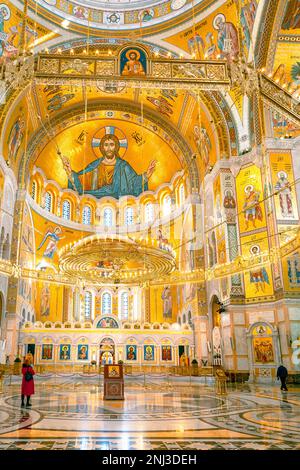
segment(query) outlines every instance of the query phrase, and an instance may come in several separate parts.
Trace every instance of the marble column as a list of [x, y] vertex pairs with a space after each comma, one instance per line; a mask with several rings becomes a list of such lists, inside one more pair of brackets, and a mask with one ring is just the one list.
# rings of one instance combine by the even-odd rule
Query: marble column
[[210, 354], [207, 347], [208, 335], [208, 315], [203, 315], [201, 316], [197, 316], [193, 318], [194, 335], [195, 349], [195, 357], [198, 362], [199, 366], [203, 363], [201, 362], [206, 360], [208, 365], [210, 358]]

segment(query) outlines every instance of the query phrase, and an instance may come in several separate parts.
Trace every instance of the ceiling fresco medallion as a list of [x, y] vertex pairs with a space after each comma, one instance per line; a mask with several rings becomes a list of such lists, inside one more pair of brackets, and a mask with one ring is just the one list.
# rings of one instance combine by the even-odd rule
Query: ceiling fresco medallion
[[[31, 0], [32, 6], [37, 2], [41, 13], [46, 16], [48, 11], [49, 20], [51, 14], [51, 20], [59, 23], [64, 19], [73, 23], [67, 27], [71, 30], [76, 24], [79, 26], [89, 26], [96, 29], [134, 29], [152, 26], [158, 26], [171, 20], [176, 16], [180, 16], [187, 11], [202, 3], [203, 0], [111, 0], [102, 1], [90, 0]], [[42, 13], [42, 8], [46, 11]]]

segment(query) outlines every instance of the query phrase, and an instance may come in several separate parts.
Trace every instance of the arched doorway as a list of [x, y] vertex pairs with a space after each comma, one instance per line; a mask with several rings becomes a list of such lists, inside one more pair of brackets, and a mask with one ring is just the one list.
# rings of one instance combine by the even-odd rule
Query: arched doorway
[[111, 364], [115, 362], [115, 346], [114, 342], [112, 338], [106, 337], [105, 339], [104, 337], [100, 343], [99, 358], [99, 363], [100, 365]]

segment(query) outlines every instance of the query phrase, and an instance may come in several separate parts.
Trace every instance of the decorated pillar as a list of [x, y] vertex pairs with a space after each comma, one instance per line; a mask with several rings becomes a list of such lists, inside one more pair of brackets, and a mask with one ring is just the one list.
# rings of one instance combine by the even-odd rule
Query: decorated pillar
[[19, 331], [18, 302], [19, 281], [20, 247], [22, 231], [22, 225], [26, 193], [25, 189], [17, 191], [13, 223], [12, 238], [10, 258], [11, 262], [14, 267], [13, 274], [9, 279], [7, 297], [7, 311], [6, 315], [7, 321], [7, 331], [6, 335], [7, 343], [7, 353], [10, 357], [11, 363], [14, 359], [18, 351]]
[[79, 287], [76, 286], [74, 289], [73, 294], [73, 317], [74, 321], [80, 321], [80, 292]]
[[133, 289], [130, 289], [128, 295], [128, 317], [130, 322], [132, 322], [134, 318], [133, 312], [134, 314], [133, 297]]
[[[236, 200], [235, 183], [234, 178], [229, 168], [223, 168], [221, 174], [222, 196], [222, 204], [224, 212], [224, 217], [226, 224], [226, 243], [227, 261], [233, 261], [240, 255], [239, 244], [239, 239], [238, 220], [236, 216], [237, 208]], [[242, 278], [240, 274], [236, 274], [231, 276], [230, 280], [231, 282], [230, 295], [231, 299], [243, 296]]]
[[[204, 365], [208, 365], [209, 359], [209, 354], [207, 346], [208, 324], [208, 315], [198, 315], [193, 318], [194, 340], [194, 352], [196, 360], [198, 361], [199, 366]], [[191, 361], [194, 358], [194, 357], [191, 357]]]
[[141, 321], [144, 322], [149, 322], [151, 321], [150, 312], [150, 287], [148, 286], [143, 288], [143, 306], [141, 316], [142, 314]]
[[116, 289], [114, 289], [112, 293], [112, 314], [118, 317], [119, 307], [119, 299], [118, 290]]
[[56, 214], [59, 218], [62, 214], [61, 209], [61, 192], [57, 197], [57, 207]]
[[80, 204], [78, 203], [79, 204], [75, 204], [75, 220], [77, 223], [81, 223], [81, 217], [80, 219], [81, 213], [80, 208]]
[[63, 307], [62, 318], [62, 322], [72, 321], [73, 300], [73, 294], [72, 289], [68, 286], [64, 286], [63, 291]]
[[248, 301], [254, 302], [265, 301], [266, 299], [273, 300], [274, 296], [273, 278], [271, 265], [270, 246], [267, 215], [269, 209], [265, 206], [263, 185], [260, 164], [260, 159], [256, 156], [251, 154], [251, 158], [244, 158], [243, 165], [238, 172], [236, 179], [237, 208], [240, 236], [240, 242], [242, 259], [241, 260], [244, 273], [245, 296]]

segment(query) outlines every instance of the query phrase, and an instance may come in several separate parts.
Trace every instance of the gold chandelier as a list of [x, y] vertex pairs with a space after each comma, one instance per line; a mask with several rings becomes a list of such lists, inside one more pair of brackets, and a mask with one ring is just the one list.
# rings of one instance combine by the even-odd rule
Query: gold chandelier
[[176, 269], [175, 252], [169, 244], [162, 244], [155, 240], [144, 240], [138, 239], [134, 240], [128, 237], [115, 235], [109, 236], [96, 234], [67, 245], [59, 251], [59, 267], [61, 272], [65, 274], [76, 278], [83, 282], [99, 285], [104, 283], [119, 284], [138, 284], [168, 275]]

